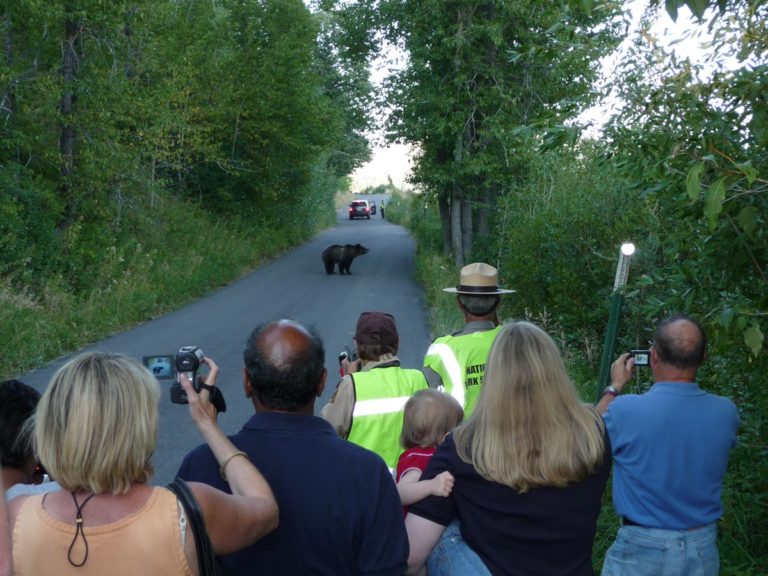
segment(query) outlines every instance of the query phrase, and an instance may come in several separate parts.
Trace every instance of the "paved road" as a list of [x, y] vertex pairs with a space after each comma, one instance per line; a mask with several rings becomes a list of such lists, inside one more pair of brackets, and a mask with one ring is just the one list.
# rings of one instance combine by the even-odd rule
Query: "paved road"
[[[258, 323], [282, 317], [289, 317], [314, 327], [322, 337], [326, 348], [326, 366], [330, 374], [326, 391], [316, 405], [316, 412], [327, 402], [338, 380], [338, 353], [351, 343], [356, 320], [362, 311], [379, 310], [395, 314], [401, 338], [400, 357], [405, 367], [419, 367], [429, 342], [421, 289], [412, 279], [415, 243], [405, 230], [382, 219], [379, 213], [369, 219], [349, 220], [345, 207], [339, 212], [337, 226], [321, 233], [312, 241], [254, 271], [236, 283], [182, 309], [86, 348], [123, 353], [139, 358], [145, 355], [174, 353], [182, 345], [198, 345], [222, 367], [219, 382], [230, 407], [220, 418], [224, 432], [235, 433], [254, 410], [242, 394], [242, 351], [247, 337]], [[154, 482], [164, 484], [172, 480], [184, 454], [201, 440], [190, 420], [185, 407], [170, 403], [168, 391], [164, 391], [160, 403], [160, 429], [157, 451], [153, 459], [156, 472]], [[326, 275], [320, 256], [326, 245], [358, 242], [369, 248], [371, 252], [354, 260], [351, 276]], [[67, 358], [63, 358], [25, 376], [21, 379], [42, 391], [53, 373]], [[359, 197], [375, 198], [378, 206], [383, 196]]]

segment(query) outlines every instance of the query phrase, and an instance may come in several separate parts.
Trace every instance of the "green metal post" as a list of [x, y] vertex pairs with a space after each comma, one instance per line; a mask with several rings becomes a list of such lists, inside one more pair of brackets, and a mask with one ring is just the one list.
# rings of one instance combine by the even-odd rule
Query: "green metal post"
[[617, 329], [621, 310], [623, 303], [623, 295], [621, 289], [614, 291], [611, 296], [611, 303], [609, 317], [605, 337], [603, 351], [597, 384], [596, 397], [595, 402], [599, 401], [603, 391], [610, 382], [610, 368], [615, 354], [616, 338]]

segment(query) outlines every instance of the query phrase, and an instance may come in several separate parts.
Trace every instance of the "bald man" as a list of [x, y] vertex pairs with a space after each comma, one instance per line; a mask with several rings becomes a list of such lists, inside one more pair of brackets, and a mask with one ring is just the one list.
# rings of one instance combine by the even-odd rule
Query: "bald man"
[[[280, 523], [277, 529], [249, 548], [222, 558], [232, 576], [265, 574], [366, 575], [399, 575], [405, 570], [408, 550], [401, 505], [394, 482], [385, 463], [378, 455], [339, 438], [332, 426], [314, 414], [314, 402], [323, 392], [326, 380], [323, 343], [314, 332], [291, 320], [279, 320], [258, 326], [249, 337], [244, 353], [244, 394], [252, 403], [256, 412], [238, 433], [230, 437], [235, 446], [246, 453], [267, 479], [279, 505]], [[178, 473], [185, 480], [201, 481], [226, 491], [229, 487], [220, 474], [218, 464], [207, 445], [201, 445], [187, 455]]]
[[616, 540], [607, 553], [602, 572], [603, 576], [629, 575], [716, 576], [719, 570], [716, 523], [723, 513], [721, 497], [723, 480], [730, 451], [735, 444], [739, 420], [737, 408], [729, 399], [704, 392], [696, 382], [697, 372], [706, 356], [706, 336], [700, 323], [689, 316], [675, 315], [664, 320], [657, 326], [650, 352], [650, 367], [655, 383], [646, 394], [620, 394], [632, 375], [635, 360], [628, 354], [621, 355], [611, 367], [611, 383], [598, 404], [610, 438], [614, 466], [612, 491], [614, 507], [622, 522]]

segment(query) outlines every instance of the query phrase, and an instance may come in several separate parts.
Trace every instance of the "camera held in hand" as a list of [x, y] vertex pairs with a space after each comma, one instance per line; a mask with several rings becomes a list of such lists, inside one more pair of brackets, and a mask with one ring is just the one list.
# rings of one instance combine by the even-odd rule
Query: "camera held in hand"
[[[205, 358], [203, 351], [198, 346], [182, 346], [174, 357], [174, 364], [177, 374], [185, 374], [190, 381], [195, 391], [200, 392], [201, 388], [198, 373], [199, 369]], [[172, 385], [170, 389], [172, 403], [181, 404], [188, 404], [188, 398], [177, 377], [176, 381]]]
[[143, 357], [143, 363], [152, 374], [160, 381], [172, 380], [170, 388], [170, 399], [173, 404], [188, 404], [188, 398], [179, 380], [179, 374], [185, 374], [190, 381], [195, 391], [199, 393], [204, 387], [209, 393], [210, 401], [219, 413], [226, 412], [226, 402], [220, 389], [216, 386], [206, 385], [199, 377], [198, 371], [205, 360], [204, 352], [197, 346], [184, 346], [174, 355], [155, 355]]
[[350, 364], [358, 360], [358, 355], [356, 350], [350, 351], [349, 347], [345, 345], [345, 349], [340, 353], [338, 358], [339, 362], [340, 370], [340, 375], [341, 377], [345, 376], [343, 361], [346, 359]]
[[634, 358], [634, 366], [650, 366], [650, 357], [651, 353], [650, 350], [643, 350], [635, 349], [630, 351], [630, 356]]
[[357, 361], [358, 357], [356, 350], [350, 351], [350, 348], [346, 345], [345, 348], [339, 355], [339, 364], [341, 365], [344, 359], [346, 359], [350, 362]]

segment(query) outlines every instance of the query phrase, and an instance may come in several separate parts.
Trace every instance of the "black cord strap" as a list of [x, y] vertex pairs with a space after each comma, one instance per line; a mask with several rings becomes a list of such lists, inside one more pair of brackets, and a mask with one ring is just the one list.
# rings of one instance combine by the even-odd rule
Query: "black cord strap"
[[[86, 504], [95, 494], [94, 492], [86, 498], [81, 504], [78, 504], [75, 494], [71, 492], [72, 497], [76, 508], [76, 532], [68, 551], [68, 560], [73, 567], [81, 567], [86, 563], [88, 555], [88, 544], [83, 531], [83, 525], [82, 510]], [[84, 555], [81, 562], [77, 563], [72, 560], [72, 555], [73, 549], [77, 541], [78, 536], [82, 537], [85, 549]]]

